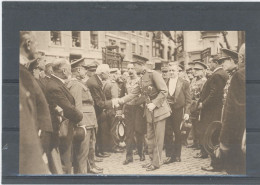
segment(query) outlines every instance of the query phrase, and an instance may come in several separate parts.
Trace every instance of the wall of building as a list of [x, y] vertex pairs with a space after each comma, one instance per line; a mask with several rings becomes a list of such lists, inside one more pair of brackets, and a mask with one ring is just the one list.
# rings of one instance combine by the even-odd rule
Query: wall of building
[[163, 57], [154, 56], [152, 43], [153, 37], [153, 32], [147, 31], [100, 31], [96, 32], [98, 36], [98, 47], [94, 47], [91, 43], [91, 35], [90, 31], [80, 31], [80, 47], [73, 47], [73, 42], [72, 35], [72, 31], [60, 31], [60, 38], [55, 45], [51, 39], [51, 31], [37, 31], [36, 34], [38, 41], [38, 49], [44, 52], [50, 63], [54, 59], [58, 57], [64, 57], [71, 60], [71, 57], [84, 57], [86, 61], [94, 61], [102, 62], [102, 48], [111, 45], [112, 43], [119, 46], [119, 52], [124, 53], [125, 57], [124, 58], [125, 61], [133, 61], [133, 54], [136, 54], [145, 57], [150, 61], [154, 63], [160, 63], [163, 61], [168, 60], [168, 51], [169, 47], [171, 48], [170, 52], [173, 53], [175, 45], [169, 38], [162, 34], [161, 44], [164, 46]]

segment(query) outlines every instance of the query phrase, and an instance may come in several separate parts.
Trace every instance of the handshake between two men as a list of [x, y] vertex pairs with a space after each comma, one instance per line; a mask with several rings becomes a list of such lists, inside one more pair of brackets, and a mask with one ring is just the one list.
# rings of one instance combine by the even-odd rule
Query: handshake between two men
[[[119, 106], [124, 104], [125, 102], [123, 98], [115, 98], [113, 99], [112, 100], [112, 107], [114, 108], [118, 108]], [[148, 102], [147, 107], [149, 111], [153, 111], [156, 107], [157, 106], [153, 103], [149, 103]]]

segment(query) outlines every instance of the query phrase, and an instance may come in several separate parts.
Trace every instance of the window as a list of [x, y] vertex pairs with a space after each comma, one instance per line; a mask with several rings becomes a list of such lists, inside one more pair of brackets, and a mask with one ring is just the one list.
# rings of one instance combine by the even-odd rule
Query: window
[[135, 33], [135, 31], [132, 31], [132, 33]]
[[109, 45], [112, 45], [110, 46], [115, 45], [116, 45], [116, 40], [110, 39], [109, 39]]
[[142, 31], [139, 31], [139, 35], [142, 35]]
[[78, 31], [72, 31], [72, 47], [81, 47], [81, 33]]
[[147, 44], [146, 49], [147, 58], [148, 56], [149, 58], [150, 48]]
[[164, 52], [164, 47], [160, 42], [156, 41], [153, 40], [152, 45], [152, 53], [153, 57], [158, 57], [163, 58]]
[[125, 53], [126, 51], [126, 43], [121, 42], [120, 45], [120, 51], [121, 53]]
[[62, 45], [61, 42], [62, 44], [61, 39], [61, 31], [52, 31], [50, 32], [51, 36], [50, 34], [51, 39], [51, 43], [52, 45], [61, 46]]
[[140, 48], [139, 53], [140, 51], [140, 55], [143, 55], [143, 46], [141, 45], [138, 47]]
[[172, 50], [171, 52], [171, 47], [168, 47], [167, 56], [168, 60], [171, 60], [172, 56], [171, 58]]
[[96, 31], [90, 31], [90, 36], [91, 48], [94, 49], [98, 49], [98, 32]]
[[132, 53], [136, 53], [136, 45], [134, 44], [132, 44]]
[[146, 32], [146, 37], [149, 38], [150, 37], [149, 32]]

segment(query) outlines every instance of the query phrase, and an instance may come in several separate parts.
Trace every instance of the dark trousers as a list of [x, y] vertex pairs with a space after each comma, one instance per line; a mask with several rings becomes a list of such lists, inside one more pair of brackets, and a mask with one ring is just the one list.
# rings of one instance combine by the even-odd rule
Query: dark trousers
[[118, 123], [116, 119], [115, 118], [115, 114], [112, 110], [108, 115], [108, 119], [107, 119], [108, 124], [108, 128], [110, 132], [109, 135], [109, 139], [107, 140], [111, 141], [109, 143], [110, 148], [109, 146], [109, 151], [110, 151], [114, 152], [112, 151], [114, 150], [118, 147], [119, 143], [119, 141], [117, 137], [117, 125]]
[[[137, 147], [138, 155], [141, 156], [143, 155], [144, 145], [144, 127], [146, 123], [146, 121], [143, 115], [143, 110], [140, 106], [132, 105], [126, 105], [124, 114], [125, 114], [126, 134], [126, 159], [132, 159], [133, 157], [133, 150], [135, 147], [136, 146]], [[134, 135], [136, 139], [136, 144], [135, 142]]]
[[[168, 117], [166, 121], [165, 136], [165, 141], [166, 157], [171, 157], [175, 158], [176, 157], [180, 157], [181, 155], [182, 142], [181, 139], [182, 139], [181, 134], [180, 125], [183, 119], [183, 108], [179, 108], [181, 109], [172, 109], [172, 113], [170, 117]], [[175, 136], [175, 141], [173, 144], [173, 132]]]
[[102, 153], [109, 150], [110, 149], [109, 144], [109, 134], [110, 136], [109, 126], [107, 120], [107, 116], [106, 112], [102, 112], [97, 118], [98, 118], [98, 129], [96, 137], [96, 153]]
[[63, 167], [63, 169], [65, 174], [71, 174], [72, 172], [72, 160], [73, 158], [72, 153], [72, 149], [73, 131], [73, 126], [70, 122], [68, 125], [68, 133], [67, 137], [61, 138], [60, 141], [60, 147], [59, 145], [61, 160]]
[[198, 114], [200, 113], [194, 112], [196, 113], [191, 113], [190, 120], [192, 124], [192, 128], [193, 144], [197, 145], [198, 143], [199, 145], [199, 135], [200, 135], [198, 126], [199, 122], [199, 116]]

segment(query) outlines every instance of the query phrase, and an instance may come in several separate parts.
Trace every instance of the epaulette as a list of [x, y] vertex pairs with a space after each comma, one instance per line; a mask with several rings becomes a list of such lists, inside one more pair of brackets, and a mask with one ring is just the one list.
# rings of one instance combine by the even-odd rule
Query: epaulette
[[148, 69], [147, 72], [150, 73], [154, 72], [154, 70]]

